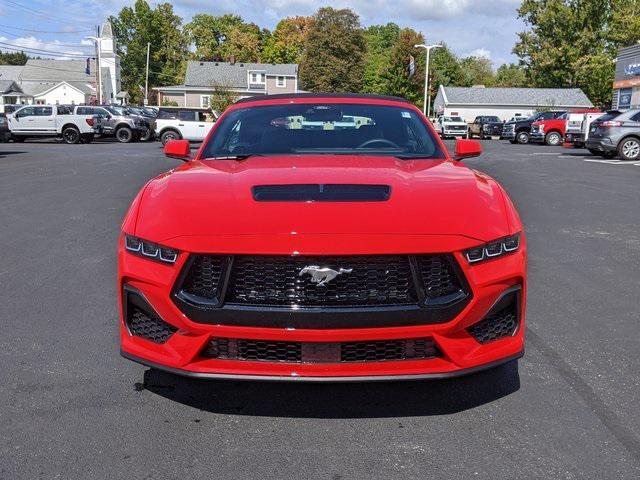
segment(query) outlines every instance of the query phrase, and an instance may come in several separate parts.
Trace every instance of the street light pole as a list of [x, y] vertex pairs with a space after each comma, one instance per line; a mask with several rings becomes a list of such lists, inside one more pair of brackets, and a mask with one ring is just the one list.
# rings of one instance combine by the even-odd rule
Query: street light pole
[[88, 36], [84, 38], [95, 41], [96, 45], [97, 53], [97, 62], [96, 69], [97, 85], [96, 83], [97, 91], [97, 101], [98, 105], [102, 105], [101, 78], [101, 57], [100, 53], [101, 49], [99, 34], [99, 26], [98, 29], [98, 36]]
[[150, 47], [150, 43], [148, 43], [147, 48], [146, 64], [145, 85], [145, 91], [144, 106], [148, 105], [148, 89], [149, 67]]
[[424, 101], [423, 112], [428, 119], [430, 112], [430, 105], [429, 84], [429, 73], [430, 55], [430, 51], [435, 48], [439, 48], [443, 46], [439, 44], [428, 45], [422, 44], [417, 44], [413, 46], [416, 48], [422, 48], [426, 50], [426, 59], [425, 78], [424, 97]]

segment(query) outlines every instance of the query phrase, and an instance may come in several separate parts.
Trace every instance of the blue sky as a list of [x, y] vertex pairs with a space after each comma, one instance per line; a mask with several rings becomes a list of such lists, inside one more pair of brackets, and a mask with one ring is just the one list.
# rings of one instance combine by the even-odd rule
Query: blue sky
[[[517, 61], [511, 53], [517, 33], [525, 28], [515, 13], [520, 0], [338, 0], [331, 2], [308, 0], [173, 0], [172, 5], [186, 23], [194, 13], [209, 13], [213, 14], [234, 13], [261, 26], [273, 28], [280, 18], [297, 15], [310, 15], [321, 6], [348, 7], [357, 12], [364, 26], [392, 21], [402, 26], [410, 26], [425, 34], [428, 42], [436, 43], [444, 40], [459, 56], [478, 55], [489, 57], [497, 68], [501, 63]], [[41, 56], [48, 56], [44, 51], [67, 52], [70, 56], [88, 54], [92, 51], [91, 42], [82, 38], [91, 34], [94, 25], [102, 22], [108, 15], [115, 14], [124, 6], [133, 4], [133, 0], [0, 0], [0, 50], [10, 44], [43, 50]]]

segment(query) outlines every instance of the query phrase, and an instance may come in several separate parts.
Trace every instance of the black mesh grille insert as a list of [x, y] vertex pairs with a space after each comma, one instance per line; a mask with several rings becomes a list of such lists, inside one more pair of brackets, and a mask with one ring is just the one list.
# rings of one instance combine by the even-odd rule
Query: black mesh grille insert
[[[405, 305], [417, 303], [417, 296], [407, 256], [360, 256], [326, 257], [251, 256], [235, 256], [225, 299], [225, 303], [262, 306], [290, 306], [294, 305], [311, 307], [336, 306]], [[328, 268], [339, 273], [324, 285], [314, 282], [313, 270]], [[322, 271], [317, 278], [323, 278]], [[305, 272], [306, 267], [313, 267]]]
[[456, 274], [450, 261], [447, 257], [441, 256], [418, 256], [418, 264], [424, 287], [425, 296], [430, 299], [441, 297], [460, 291], [462, 287], [460, 280]]
[[206, 255], [196, 255], [184, 280], [182, 287], [184, 291], [192, 295], [209, 299], [217, 299], [220, 293], [219, 289], [221, 285], [222, 274], [226, 264], [226, 257]]
[[518, 310], [517, 293], [512, 293], [503, 299], [484, 319], [470, 327], [467, 330], [479, 343], [484, 344], [495, 340], [513, 335], [518, 327]]
[[373, 341], [338, 343], [309, 343], [221, 338], [212, 338], [202, 353], [204, 357], [230, 360], [296, 363], [356, 363], [409, 360], [421, 360], [433, 358], [440, 356], [440, 352], [432, 339], [427, 338]]
[[148, 313], [133, 305], [129, 304], [127, 314], [127, 325], [129, 330], [132, 335], [141, 337], [159, 344], [165, 343], [172, 334], [176, 332], [176, 328], [153, 315]]

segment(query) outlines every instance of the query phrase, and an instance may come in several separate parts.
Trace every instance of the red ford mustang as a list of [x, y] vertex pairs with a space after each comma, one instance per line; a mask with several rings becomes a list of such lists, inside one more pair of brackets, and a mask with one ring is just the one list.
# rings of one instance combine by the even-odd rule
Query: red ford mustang
[[442, 378], [474, 372], [517, 358], [523, 354], [526, 274], [525, 240], [519, 216], [505, 191], [492, 178], [466, 167], [460, 159], [481, 154], [478, 142], [458, 140], [453, 158], [420, 111], [403, 99], [379, 96], [296, 94], [240, 100], [222, 116], [193, 159], [186, 140], [168, 142], [164, 152], [187, 163], [150, 181], [137, 195], [124, 221], [119, 249], [120, 329], [122, 355], [150, 367], [194, 377], [324, 381]]

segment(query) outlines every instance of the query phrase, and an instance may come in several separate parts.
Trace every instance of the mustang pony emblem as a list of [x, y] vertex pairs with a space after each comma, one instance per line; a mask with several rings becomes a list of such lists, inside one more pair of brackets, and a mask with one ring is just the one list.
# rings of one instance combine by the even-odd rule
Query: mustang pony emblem
[[304, 267], [299, 273], [299, 277], [307, 274], [311, 276], [311, 281], [318, 284], [318, 286], [325, 286], [329, 282], [336, 278], [339, 275], [346, 273], [351, 273], [354, 269], [347, 269], [341, 268], [338, 270], [334, 270], [330, 268], [324, 267], [314, 266], [313, 265]]

